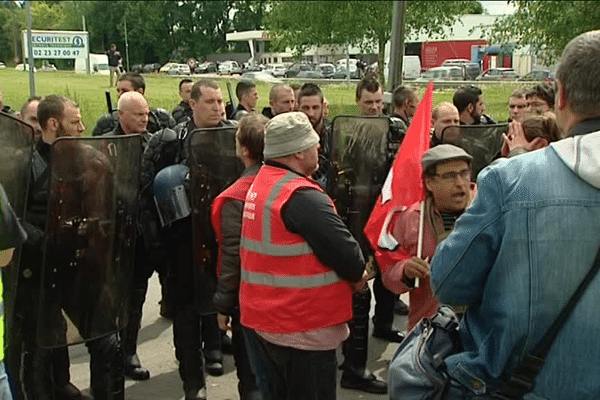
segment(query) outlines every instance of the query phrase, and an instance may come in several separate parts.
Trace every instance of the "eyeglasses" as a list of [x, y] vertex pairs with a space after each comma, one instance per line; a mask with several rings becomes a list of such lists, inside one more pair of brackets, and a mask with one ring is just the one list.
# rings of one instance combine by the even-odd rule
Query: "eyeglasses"
[[511, 109], [515, 109], [513, 108], [519, 109], [523, 109], [529, 107], [526, 105], [514, 104], [510, 104], [508, 107]]
[[465, 169], [457, 172], [455, 171], [448, 172], [441, 174], [435, 174], [435, 176], [441, 178], [439, 179], [445, 182], [451, 182], [455, 181], [458, 176], [464, 180], [470, 180], [471, 176], [471, 172], [469, 169]]

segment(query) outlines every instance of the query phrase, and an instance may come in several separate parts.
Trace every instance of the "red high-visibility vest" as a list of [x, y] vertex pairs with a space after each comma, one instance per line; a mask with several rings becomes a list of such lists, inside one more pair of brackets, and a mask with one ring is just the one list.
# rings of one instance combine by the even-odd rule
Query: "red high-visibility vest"
[[225, 203], [232, 200], [245, 201], [246, 195], [250, 187], [256, 176], [256, 174], [246, 176], [242, 177], [237, 180], [230, 186], [215, 198], [212, 205], [211, 219], [212, 225], [216, 235], [217, 242], [219, 243], [219, 247], [217, 265], [217, 276], [221, 276], [222, 262], [222, 233], [221, 229], [222, 225], [221, 214], [222, 216], [222, 209]]
[[[302, 236], [292, 233], [285, 228], [281, 213], [282, 208], [297, 189], [310, 188], [322, 191], [317, 183], [285, 169], [263, 165], [246, 197], [244, 208], [240, 249], [241, 265], [240, 306], [242, 324], [251, 329], [273, 333], [288, 333], [309, 331], [340, 324], [352, 319], [352, 291], [349, 283], [341, 279], [333, 270], [322, 263]], [[306, 210], [307, 218], [311, 218], [310, 210]]]

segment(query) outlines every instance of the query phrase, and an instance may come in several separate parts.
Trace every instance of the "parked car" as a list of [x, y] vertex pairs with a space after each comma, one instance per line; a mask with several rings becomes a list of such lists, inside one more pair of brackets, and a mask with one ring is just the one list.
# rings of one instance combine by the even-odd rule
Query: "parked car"
[[519, 76], [513, 68], [490, 68], [474, 79], [480, 81], [490, 81], [511, 80], [518, 80]]
[[321, 74], [323, 78], [332, 78], [332, 77], [335, 72], [335, 67], [333, 64], [329, 63], [322, 63], [317, 66], [316, 71], [317, 71]]
[[296, 78], [303, 79], [322, 79], [323, 77], [320, 72], [314, 71], [300, 71], [296, 76]]
[[554, 73], [549, 71], [537, 70], [535, 70], [530, 72], [522, 77], [519, 78], [518, 81], [550, 81], [554, 80]]
[[168, 76], [169, 75], [191, 75], [190, 69], [188, 65], [186, 64], [173, 64], [167, 71]]
[[159, 73], [167, 73], [167, 72], [171, 67], [171, 66], [176, 64], [177, 63], [169, 62], [165, 64], [159, 69]]
[[472, 80], [476, 79], [476, 77], [480, 75], [481, 71], [479, 65], [479, 64], [470, 61], [465, 59], [447, 59], [442, 63], [442, 67], [457, 66], [463, 69], [463, 78], [466, 80]]
[[275, 77], [284, 77], [286, 72], [286, 67], [282, 64], [269, 64], [264, 70], [263, 72], [268, 73]]
[[160, 64], [156, 63], [151, 63], [143, 66], [143, 72], [146, 73], [158, 72], [160, 69]]
[[463, 72], [463, 68], [458, 66], [451, 66], [449, 67], [438, 67], [432, 68], [422, 74], [422, 76], [416, 80], [423, 81], [443, 81], [464, 80]]
[[260, 72], [264, 70], [265, 68], [264, 66], [258, 65], [253, 65], [249, 63], [244, 63], [242, 68], [242, 72], [244, 73], [249, 72]]
[[242, 70], [238, 63], [235, 61], [226, 61], [224, 62], [219, 64], [218, 69], [218, 74], [221, 75], [225, 74], [227, 75], [242, 74]]
[[243, 79], [251, 80], [256, 81], [261, 81], [275, 84], [284, 82], [281, 79], [273, 77], [272, 75], [261, 71], [250, 71], [248, 72], [243, 73], [242, 78]]
[[[19, 71], [29, 71], [29, 64], [17, 64], [15, 67], [16, 70]], [[35, 66], [33, 70], [35, 72], [37, 72], [37, 68]]]
[[48, 63], [47, 63], [43, 65], [42, 66], [40, 69], [42, 71], [57, 71], [57, 67], [56, 69], [55, 65]]
[[471, 60], [465, 59], [446, 59], [442, 64], [442, 66], [451, 66], [460, 65], [471, 64], [472, 62]]
[[6, 68], [6, 66], [4, 62], [0, 62], [0, 69], [5, 68]]
[[[330, 77], [333, 79], [347, 79], [348, 73], [346, 69], [344, 68], [337, 68], [336, 72]], [[359, 79], [359, 70], [355, 70], [350, 73], [350, 79]]]
[[211, 73], [216, 73], [217, 71], [217, 67], [215, 63], [207, 61], [200, 64], [195, 68], [194, 73], [198, 74]]
[[287, 78], [292, 78], [297, 76], [299, 72], [304, 71], [309, 71], [313, 69], [311, 65], [306, 63], [295, 63], [286, 70], [284, 76]]
[[131, 68], [131, 72], [136, 73], [142, 73], [143, 71], [143, 64], [134, 64]]

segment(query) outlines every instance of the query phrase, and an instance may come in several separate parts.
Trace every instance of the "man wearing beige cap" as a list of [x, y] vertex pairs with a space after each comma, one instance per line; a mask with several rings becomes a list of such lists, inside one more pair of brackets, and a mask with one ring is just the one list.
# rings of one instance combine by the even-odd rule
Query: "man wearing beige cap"
[[350, 335], [347, 323], [352, 317], [352, 292], [363, 287], [366, 281], [365, 262], [359, 246], [335, 210], [332, 201], [311, 177], [318, 167], [319, 137], [305, 114], [298, 111], [275, 116], [266, 126], [264, 153], [265, 161], [247, 195], [244, 206], [240, 250], [242, 272], [240, 290], [241, 324], [257, 333], [260, 343], [260, 351], [267, 364], [272, 398], [281, 399], [336, 399], [336, 348]]
[[[380, 265], [384, 286], [396, 294], [409, 293], [411, 306], [408, 314], [407, 329], [408, 333], [423, 318], [431, 318], [440, 306], [430, 289], [428, 260], [433, 256], [436, 247], [452, 230], [457, 219], [465, 210], [474, 196], [474, 184], [470, 183], [471, 170], [470, 165], [473, 158], [462, 148], [449, 144], [442, 144], [428, 150], [421, 159], [423, 170], [423, 185], [427, 191], [425, 200], [399, 210], [391, 231], [394, 238], [400, 245], [397, 251], [402, 260], [393, 265]], [[419, 224], [421, 213], [424, 217], [423, 231], [419, 231]], [[418, 254], [419, 237], [422, 237], [422, 253]], [[420, 280], [419, 285], [415, 281], [416, 277]]]

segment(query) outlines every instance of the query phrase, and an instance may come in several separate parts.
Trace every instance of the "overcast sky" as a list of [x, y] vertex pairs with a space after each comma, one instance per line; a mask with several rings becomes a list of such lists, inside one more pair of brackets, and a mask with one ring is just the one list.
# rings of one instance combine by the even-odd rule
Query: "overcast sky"
[[515, 8], [512, 4], [507, 4], [507, 0], [499, 0], [495, 1], [481, 1], [482, 4], [485, 10], [487, 10], [488, 14], [492, 15], [496, 15], [511, 14], [514, 12]]

